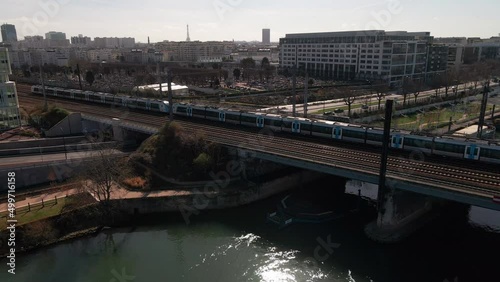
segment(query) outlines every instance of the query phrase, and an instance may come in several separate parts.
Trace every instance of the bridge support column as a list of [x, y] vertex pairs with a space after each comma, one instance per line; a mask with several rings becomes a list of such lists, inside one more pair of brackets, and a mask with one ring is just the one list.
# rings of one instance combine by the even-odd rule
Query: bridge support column
[[394, 187], [388, 187], [386, 195], [383, 199], [379, 199], [380, 203], [377, 220], [368, 224], [365, 228], [365, 232], [368, 237], [378, 242], [385, 243], [391, 243], [400, 241], [409, 236], [423, 226], [437, 215], [432, 209], [433, 203], [431, 199], [425, 196], [409, 192], [394, 189]]
[[124, 141], [124, 130], [121, 125], [121, 120], [117, 118], [113, 118], [112, 120], [113, 138], [115, 141], [122, 142]]

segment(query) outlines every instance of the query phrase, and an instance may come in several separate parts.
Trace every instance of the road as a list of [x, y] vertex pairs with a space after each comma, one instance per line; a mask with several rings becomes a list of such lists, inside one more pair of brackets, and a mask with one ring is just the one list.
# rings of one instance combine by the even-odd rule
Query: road
[[[328, 100], [308, 103], [308, 113], [313, 113], [329, 109], [345, 107], [346, 105], [343, 99]], [[352, 104], [352, 108], [360, 108], [362, 104], [369, 103], [378, 103], [377, 96], [375, 95], [367, 95], [363, 96], [357, 97], [355, 102]], [[293, 105], [288, 104], [278, 106], [260, 109], [260, 111], [269, 112], [276, 112], [277, 108], [288, 113], [293, 112]], [[383, 107], [386, 100], [391, 99], [395, 101], [395, 103], [401, 103], [404, 99], [403, 95], [395, 94], [393, 90], [390, 94], [384, 97], [381, 102], [381, 106]], [[422, 101], [429, 100], [431, 96], [436, 96], [436, 89], [421, 92], [418, 97], [418, 102]], [[303, 115], [304, 109], [303, 104], [296, 104], [296, 112]], [[445, 97], [446, 88], [439, 88], [438, 93], [438, 97]], [[411, 94], [407, 94], [407, 103], [414, 103], [414, 96]], [[458, 91], [462, 91], [471, 86], [470, 82], [466, 88], [464, 84], [458, 86]], [[450, 96], [454, 95], [454, 88], [450, 87], [448, 90], [448, 95]], [[378, 105], [370, 105], [369, 109], [373, 111], [378, 109]], [[491, 87], [499, 85], [497, 83], [490, 83]], [[479, 85], [477, 89], [482, 89]], [[498, 86], [493, 89], [498, 90]], [[344, 111], [345, 114], [348, 111]]]

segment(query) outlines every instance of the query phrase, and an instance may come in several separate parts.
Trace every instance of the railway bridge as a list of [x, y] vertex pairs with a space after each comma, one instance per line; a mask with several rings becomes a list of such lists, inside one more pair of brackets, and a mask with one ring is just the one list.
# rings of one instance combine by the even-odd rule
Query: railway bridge
[[[391, 152], [388, 161], [386, 185], [389, 191], [384, 198], [378, 199], [380, 208], [377, 221], [369, 228], [376, 238], [382, 241], [389, 240], [393, 233], [429, 214], [434, 206], [450, 201], [496, 210], [500, 210], [500, 204], [497, 200], [500, 195], [500, 171], [497, 165], [488, 165], [460, 160], [438, 158], [415, 152], [409, 153]], [[202, 122], [179, 120], [180, 125], [191, 131], [203, 131], [207, 140], [226, 146], [236, 148], [240, 157], [252, 157], [292, 166], [370, 183], [378, 184], [380, 162], [380, 149], [363, 147], [354, 144], [334, 143], [330, 140], [322, 140], [305, 137], [274, 133], [269, 131], [244, 130], [228, 125], [223, 126]], [[114, 112], [103, 110], [104, 106], [77, 103], [60, 100], [55, 100], [69, 110], [81, 112], [83, 119], [112, 125], [115, 136], [123, 141], [129, 132], [140, 132], [144, 134], [156, 134], [168, 117], [128, 111]], [[20, 95], [19, 99], [21, 103], [40, 98]]]

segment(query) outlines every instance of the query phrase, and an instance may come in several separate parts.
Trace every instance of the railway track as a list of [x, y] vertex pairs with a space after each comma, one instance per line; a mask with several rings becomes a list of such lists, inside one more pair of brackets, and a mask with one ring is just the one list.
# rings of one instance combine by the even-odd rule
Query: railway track
[[[178, 121], [182, 127], [189, 131], [202, 131], [207, 140], [230, 146], [243, 148], [290, 158], [317, 163], [378, 175], [380, 163], [380, 156], [379, 149], [373, 147], [357, 144], [332, 144], [331, 140], [313, 139], [303, 136], [296, 136], [292, 139], [281, 133], [277, 134], [264, 131], [259, 132], [254, 129], [243, 129], [230, 125], [219, 126], [204, 121], [195, 123], [180, 119]], [[454, 160], [431, 157], [426, 157], [426, 161], [409, 160], [405, 154], [397, 153], [392, 153], [388, 160], [388, 177], [416, 183], [433, 183], [436, 187], [489, 197], [500, 192], [500, 174], [497, 166], [477, 163], [472, 164], [462, 160]], [[119, 118], [124, 121], [161, 128], [165, 124], [166, 116], [159, 114], [143, 113], [100, 105], [59, 99], [49, 98], [49, 102], [62, 106], [70, 111], [75, 111], [106, 118]], [[18, 89], [21, 106], [33, 107], [44, 99], [30, 94], [30, 87], [19, 85]]]

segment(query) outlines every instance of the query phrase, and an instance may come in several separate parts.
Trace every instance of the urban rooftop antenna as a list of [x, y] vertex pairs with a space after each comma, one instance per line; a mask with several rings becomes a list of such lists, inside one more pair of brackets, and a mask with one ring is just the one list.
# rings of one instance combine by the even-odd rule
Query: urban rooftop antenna
[[189, 42], [190, 40], [189, 29], [189, 25], [187, 25], [187, 37], [186, 41]]

